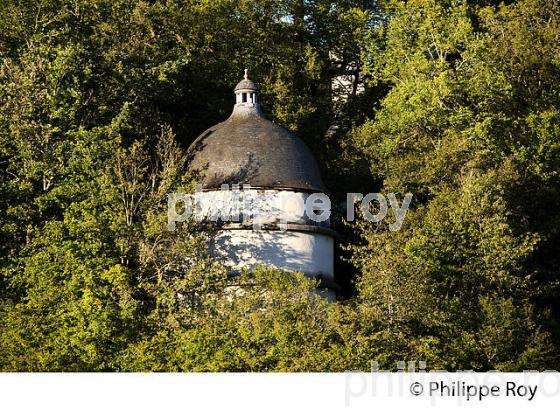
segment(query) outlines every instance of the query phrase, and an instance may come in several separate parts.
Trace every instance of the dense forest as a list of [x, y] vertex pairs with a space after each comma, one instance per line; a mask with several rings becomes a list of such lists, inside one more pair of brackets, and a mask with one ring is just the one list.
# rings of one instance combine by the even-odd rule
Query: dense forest
[[[556, 0], [483, 1], [432, 0], [3, 0], [0, 9], [0, 371], [320, 371], [369, 370], [373, 360], [383, 369], [395, 370], [397, 361], [427, 361], [427, 369], [524, 370], [560, 369], [560, 7]], [[311, 291], [316, 283], [299, 273], [280, 272], [265, 267], [229, 279], [227, 268], [209, 258], [206, 233], [193, 222], [172, 233], [167, 230], [167, 193], [194, 189], [185, 149], [206, 128], [229, 117], [233, 104], [233, 89], [246, 67], [262, 88], [262, 103], [267, 116], [299, 135], [315, 153], [334, 204], [343, 202], [346, 192], [410, 192], [415, 196], [401, 230], [392, 233], [386, 224], [333, 218], [339, 234], [335, 274], [343, 292], [332, 304]], [[243, 287], [242, 296], [230, 290]]]

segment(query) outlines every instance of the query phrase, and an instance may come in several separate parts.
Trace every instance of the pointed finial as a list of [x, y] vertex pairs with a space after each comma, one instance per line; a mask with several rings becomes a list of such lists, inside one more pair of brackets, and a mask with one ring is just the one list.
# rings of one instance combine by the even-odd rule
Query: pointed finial
[[244, 73], [244, 79], [247, 80], [248, 78], [248, 70], [249, 69], [245, 68]]

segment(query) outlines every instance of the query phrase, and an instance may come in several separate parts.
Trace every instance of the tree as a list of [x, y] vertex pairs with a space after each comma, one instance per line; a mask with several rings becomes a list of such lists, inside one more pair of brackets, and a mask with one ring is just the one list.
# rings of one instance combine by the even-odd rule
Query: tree
[[412, 192], [414, 209], [400, 233], [392, 234], [384, 227], [363, 226], [366, 246], [356, 248], [355, 259], [362, 272], [359, 286], [364, 302], [395, 316], [404, 332], [412, 338], [434, 335], [435, 348], [445, 355], [444, 365], [448, 368], [503, 369], [543, 368], [557, 366], [557, 313], [550, 317], [550, 301], [558, 291], [558, 260], [547, 257], [550, 249], [558, 247], [558, 230], [549, 223], [560, 216], [542, 200], [544, 194], [557, 199], [560, 187], [557, 173], [559, 129], [554, 125], [557, 121], [558, 93], [554, 91], [559, 68], [557, 58], [558, 44], [551, 39], [558, 34], [559, 8], [555, 2], [525, 1], [497, 8], [442, 1], [414, 1], [394, 5], [394, 15], [386, 27], [386, 48], [379, 54], [375, 50], [366, 69], [374, 81], [384, 81], [393, 84], [373, 119], [354, 131], [351, 142], [369, 158], [372, 172], [383, 181], [384, 192]]
[[[320, 371], [369, 370], [373, 359], [383, 368], [394, 369], [398, 360], [427, 360], [429, 368], [507, 370], [557, 368], [560, 331], [558, 325], [559, 211], [551, 204], [559, 203], [559, 44], [559, 7], [553, 0], [526, 0], [500, 5], [495, 2], [318, 0], [105, 1], [5, 1], [0, 12], [0, 352], [0, 369], [11, 371]], [[225, 119], [232, 110], [232, 89], [245, 67], [263, 87], [263, 103], [271, 118], [298, 133], [316, 154], [328, 185], [337, 197], [348, 191], [414, 193], [412, 206], [400, 232], [391, 232], [385, 223], [337, 224], [351, 264], [336, 272], [348, 281], [344, 299], [328, 303], [317, 295], [314, 282], [300, 274], [263, 267], [237, 276], [210, 258], [208, 240], [212, 232], [188, 221], [173, 233], [166, 229], [167, 193], [194, 191], [194, 178], [187, 172], [185, 148], [207, 127]], [[352, 79], [347, 89], [332, 87], [339, 75]]]

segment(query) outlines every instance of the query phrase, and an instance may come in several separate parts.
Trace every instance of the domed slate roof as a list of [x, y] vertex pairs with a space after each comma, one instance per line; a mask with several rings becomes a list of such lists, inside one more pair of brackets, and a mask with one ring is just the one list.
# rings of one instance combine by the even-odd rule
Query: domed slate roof
[[[231, 116], [225, 121], [210, 128], [200, 135], [189, 147], [190, 169], [200, 174], [203, 189], [219, 189], [222, 184], [248, 184], [256, 188], [288, 189], [320, 192], [325, 191], [318, 165], [310, 150], [300, 138], [282, 127], [264, 118], [257, 102], [246, 102], [238, 95], [237, 103]], [[239, 90], [235, 94], [242, 94]]]

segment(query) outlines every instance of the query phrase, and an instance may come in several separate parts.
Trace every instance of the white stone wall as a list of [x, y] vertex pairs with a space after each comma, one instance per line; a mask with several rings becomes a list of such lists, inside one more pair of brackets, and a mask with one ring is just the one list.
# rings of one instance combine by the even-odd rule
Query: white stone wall
[[259, 264], [265, 264], [286, 270], [301, 271], [310, 276], [322, 275], [326, 279], [334, 280], [333, 259], [334, 244], [332, 237], [323, 234], [293, 231], [280, 231], [264, 230], [256, 231], [247, 229], [221, 230], [214, 239], [212, 252], [218, 258], [222, 259], [228, 265], [234, 268], [250, 267]]
[[[259, 216], [258, 222], [262, 224], [284, 223], [310, 225], [318, 225], [313, 222], [305, 211], [305, 204], [311, 194], [302, 192], [274, 190], [268, 189], [253, 189], [236, 191], [230, 190], [209, 191], [196, 193], [196, 198], [199, 218], [212, 220], [212, 214], [216, 220], [217, 213], [222, 221], [237, 222], [249, 222], [254, 220], [255, 215]], [[320, 226], [328, 226], [327, 220]], [[245, 204], [253, 204], [253, 206], [242, 206]]]
[[[311, 193], [266, 189], [252, 189], [236, 191], [209, 191], [197, 193], [196, 199], [200, 214], [199, 218], [205, 219], [219, 211], [222, 218], [227, 218], [236, 229], [223, 229], [216, 234], [212, 249], [214, 255], [233, 268], [251, 267], [260, 264], [270, 265], [285, 270], [300, 271], [309, 276], [316, 277], [320, 275], [326, 279], [334, 280], [334, 241], [332, 237], [320, 231], [315, 233], [312, 228], [318, 224], [310, 220], [304, 211], [304, 205]], [[244, 211], [241, 205], [243, 201], [252, 201], [257, 206], [261, 230], [254, 230], [252, 222], [254, 217], [248, 209]], [[270, 224], [280, 226], [279, 223], [284, 223], [287, 229], [263, 229]], [[322, 225], [328, 227], [328, 221]]]

